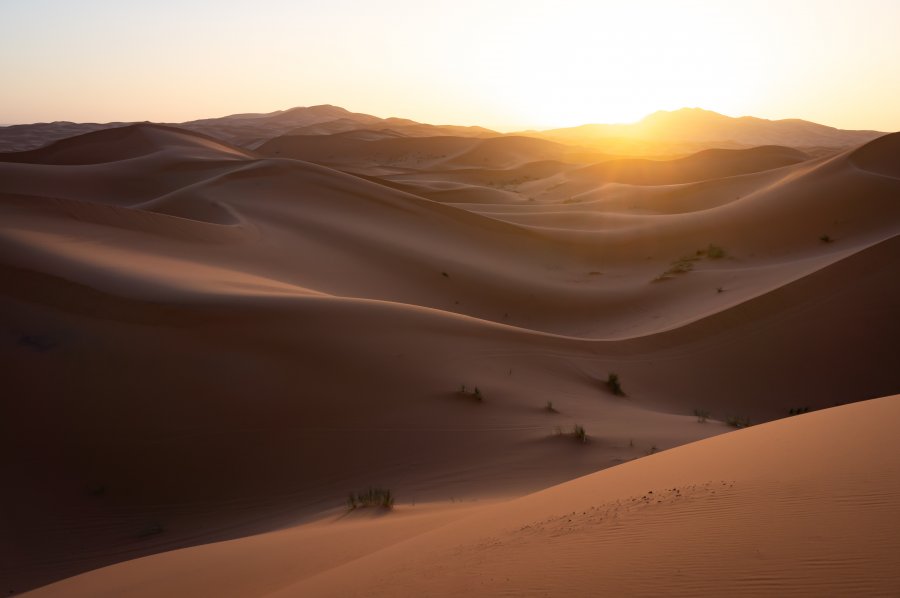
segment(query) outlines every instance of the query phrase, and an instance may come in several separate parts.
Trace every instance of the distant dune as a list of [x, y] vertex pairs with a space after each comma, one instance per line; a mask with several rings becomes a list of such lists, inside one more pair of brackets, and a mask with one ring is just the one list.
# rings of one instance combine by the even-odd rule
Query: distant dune
[[454, 136], [412, 137], [361, 135], [357, 131], [331, 135], [292, 135], [277, 137], [260, 146], [257, 150], [263, 156], [294, 158], [361, 173], [387, 172], [400, 174], [411, 172], [468, 168], [513, 169], [536, 161], [601, 159], [604, 155], [597, 152], [588, 153], [583, 150], [544, 140], [527, 137], [507, 137], [479, 138]]
[[[726, 584], [734, 594], [891, 593], [896, 589], [897, 466], [891, 431], [898, 398], [832, 407], [898, 393], [900, 206], [899, 133], [819, 157], [789, 147], [713, 150], [669, 160], [616, 158], [599, 151], [529, 137], [403, 136], [371, 126], [331, 134], [276, 136], [254, 150], [233, 140], [280, 118], [294, 130], [310, 113], [234, 116], [234, 134], [224, 139], [178, 127], [137, 124], [67, 138], [27, 152], [0, 154], [0, 356], [6, 366], [0, 466], [8, 491], [0, 494], [0, 590], [48, 595], [227, 595], [612, 594], [714, 594]], [[395, 492], [397, 507], [380, 517], [344, 512], [346, 493], [381, 485]], [[352, 117], [333, 107], [319, 107], [319, 123]], [[609, 374], [617, 373], [625, 395], [614, 394]], [[738, 426], [772, 423], [716, 438]], [[773, 423], [799, 410], [816, 413]]]
[[762, 146], [746, 150], [713, 149], [702, 151], [682, 159], [666, 160], [624, 159], [609, 161], [583, 168], [572, 173], [572, 177], [581, 177], [608, 182], [624, 183], [638, 185], [666, 185], [722, 178], [792, 165], [808, 160], [810, 156], [792, 148], [776, 146]]

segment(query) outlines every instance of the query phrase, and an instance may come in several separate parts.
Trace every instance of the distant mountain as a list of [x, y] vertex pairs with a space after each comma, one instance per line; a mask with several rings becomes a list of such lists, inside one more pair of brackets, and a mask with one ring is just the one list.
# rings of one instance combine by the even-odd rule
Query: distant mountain
[[[354, 113], [340, 107], [328, 105], [308, 106], [267, 113], [248, 113], [176, 123], [160, 123], [184, 128], [209, 135], [239, 146], [254, 149], [270, 139], [286, 134], [330, 134], [364, 129], [384, 132], [390, 135], [415, 137], [452, 135], [470, 137], [489, 137], [501, 134], [482, 127], [445, 126], [426, 124], [406, 119], [394, 118], [385, 119], [362, 113]], [[124, 126], [132, 123], [121, 122], [100, 124], [93, 123], [52, 122], [10, 126], [0, 128], [0, 151], [21, 151], [38, 148], [60, 139], [103, 129]]]
[[[880, 132], [843, 130], [798, 119], [770, 120], [752, 117], [733, 118], [698, 108], [685, 108], [680, 110], [657, 112], [634, 124], [593, 124], [541, 131], [526, 131], [509, 135], [535, 137], [619, 156], [668, 156], [692, 153], [710, 148], [738, 149], [767, 145], [776, 145], [799, 148], [813, 155], [859, 145], [884, 134]], [[401, 118], [382, 118], [330, 105], [318, 105], [265, 113], [249, 113], [177, 123], [163, 123], [199, 132], [245, 148], [255, 149], [272, 139], [285, 135], [328, 135], [358, 132], [371, 138], [452, 136], [482, 138], [504, 136], [498, 132], [475, 126], [432, 125]], [[0, 127], [0, 151], [20, 151], [37, 148], [59, 139], [102, 129], [122, 126], [133, 123], [88, 123], [54, 122]]]
[[699, 108], [685, 108], [674, 111], [659, 111], [634, 124], [588, 124], [574, 127], [521, 133], [565, 143], [573, 143], [606, 149], [612, 153], [639, 154], [690, 152], [712, 147], [725, 148], [743, 148], [767, 145], [776, 145], [800, 148], [840, 149], [865, 143], [885, 133], [876, 131], [843, 130], [799, 119], [770, 120], [753, 117], [734, 118]]

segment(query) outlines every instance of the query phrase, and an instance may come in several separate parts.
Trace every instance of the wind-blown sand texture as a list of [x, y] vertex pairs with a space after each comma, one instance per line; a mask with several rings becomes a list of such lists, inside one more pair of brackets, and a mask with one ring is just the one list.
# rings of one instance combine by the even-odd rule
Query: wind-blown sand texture
[[[22, 591], [69, 578], [34, 595], [397, 595], [474, 593], [515, 595], [717, 593], [896, 593], [897, 516], [896, 397], [831, 409], [722, 436], [729, 418], [768, 422], [801, 407], [814, 410], [894, 394], [898, 389], [900, 214], [900, 133], [822, 158], [785, 147], [711, 151], [670, 160], [626, 160], [528, 137], [393, 137], [376, 134], [292, 135], [251, 150], [179, 128], [142, 124], [88, 133], [27, 152], [0, 155], [0, 295], [5, 392], [0, 469], [7, 489], [0, 499], [0, 591]], [[372, 485], [392, 488], [398, 507], [384, 517], [342, 516], [345, 495]], [[626, 396], [615, 396], [604, 381], [617, 372]], [[569, 434], [577, 423], [587, 431], [585, 444]], [[693, 410], [710, 411], [710, 421], [699, 424]]]

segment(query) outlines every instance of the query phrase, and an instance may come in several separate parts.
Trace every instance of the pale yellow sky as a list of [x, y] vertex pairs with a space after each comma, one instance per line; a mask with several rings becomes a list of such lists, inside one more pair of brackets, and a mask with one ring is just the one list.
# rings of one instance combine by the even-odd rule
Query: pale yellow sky
[[92, 0], [0, 0], [0, 122], [149, 120], [174, 122], [241, 112], [266, 112], [295, 106], [328, 103], [381, 116], [400, 116], [433, 123], [478, 124], [502, 130], [567, 126], [591, 122], [631, 122], [659, 109], [702, 107], [734, 116], [751, 115], [772, 118], [802, 118], [843, 128], [900, 129], [900, 2], [896, 0], [666, 1], [428, 1], [262, 0], [254, 3], [220, 0], [158, 0], [146, 3]]

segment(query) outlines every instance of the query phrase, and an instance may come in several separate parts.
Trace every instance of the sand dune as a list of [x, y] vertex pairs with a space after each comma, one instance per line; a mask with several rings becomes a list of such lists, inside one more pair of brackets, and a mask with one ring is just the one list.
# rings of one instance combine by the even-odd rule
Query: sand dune
[[[51, 585], [33, 596], [190, 596], [201, 590], [223, 596], [286, 596], [513, 595], [615, 594], [620, 595], [712, 595], [727, 586], [733, 595], [892, 594], [900, 590], [900, 578], [892, 558], [900, 548], [900, 523], [894, 515], [900, 503], [900, 459], [892, 424], [900, 414], [900, 397], [895, 396], [789, 419], [685, 446], [553, 487], [517, 500], [459, 509], [404, 505], [384, 519], [331, 517], [319, 522], [241, 540], [182, 550], [121, 564]], [[286, 557], [309, 552], [315, 562]]]
[[401, 173], [412, 171], [448, 170], [469, 168], [494, 169], [515, 169], [537, 161], [572, 159], [578, 161], [599, 159], [602, 155], [539, 139], [524, 137], [494, 137], [485, 139], [454, 136], [418, 137], [363, 138], [356, 131], [331, 135], [288, 135], [272, 139], [258, 148], [260, 154], [266, 156], [299, 159], [364, 174], [376, 174], [384, 172]]
[[[616, 530], [610, 542], [580, 535], [584, 553], [560, 552], [573, 566], [534, 562], [535, 550], [568, 529], [557, 522], [491, 560], [501, 576], [454, 552], [447, 563], [486, 572], [484, 591], [584, 590], [586, 562], [601, 561], [611, 592], [633, 588], [636, 558], [662, 558], [676, 534], [701, 525], [712, 543], [668, 564], [690, 572], [673, 587], [685, 595], [722, 581], [720, 571], [700, 582], [695, 569], [728, 540], [710, 527], [722, 517], [703, 483], [733, 482], [739, 505], [751, 505], [732, 529], [759, 538], [797, 510], [778, 489], [780, 470], [746, 462], [746, 455], [766, 449], [764, 464], [793, 455], [822, 477], [799, 478], [810, 492], [833, 477], [852, 488], [842, 469], [821, 470], [839, 445], [800, 440], [837, 436], [842, 413], [860, 426], [887, 421], [879, 409], [895, 410], [895, 399], [809, 415], [653, 456], [513, 502], [482, 509], [477, 501], [507, 499], [726, 431], [728, 417], [773, 420], [798, 407], [821, 408], [895, 393], [899, 294], [895, 266], [900, 256], [896, 134], [837, 155], [807, 160], [789, 148], [706, 154], [672, 162], [666, 175], [697, 168], [680, 184], [637, 185], [595, 179], [540, 153], [572, 150], [544, 141], [450, 137], [361, 140], [355, 133], [275, 140], [257, 153], [170, 126], [138, 125], [83, 135], [30, 152], [0, 155], [0, 295], [7, 390], [15, 398], [0, 421], [0, 469], [12, 490], [1, 497], [0, 580], [16, 592], [138, 557], [227, 539], [244, 538], [133, 561], [45, 588], [46, 592], [127, 595], [126, 579], [157, 578], [159, 567], [194, 571], [142, 587], [152, 593], [260, 595], [281, 590], [297, 595], [378, 591], [385, 595], [434, 589], [393, 566], [396, 557], [444, 581], [447, 542], [479, 546], [473, 554], [488, 556], [482, 538], [512, 539], [509, 531], [574, 509], [586, 512], [651, 488], [692, 487], [696, 507], [659, 503], [677, 516], [669, 529], [649, 506], [625, 513], [641, 525]], [[259, 536], [339, 508], [348, 490], [387, 484], [403, 504], [391, 517], [314, 524]], [[841, 583], [855, 583], [859, 569], [829, 553], [839, 541], [859, 542], [849, 529], [841, 531], [792, 574], [779, 568], [772, 591], [795, 591], [824, 562]], [[751, 529], [752, 516], [770, 493], [785, 497], [769, 528]], [[878, 508], [891, 509], [894, 491], [880, 478], [867, 479]], [[363, 164], [368, 179], [300, 160], [332, 156], [343, 169]], [[295, 569], [290, 554], [313, 541], [328, 547]], [[781, 454], [766, 430], [780, 430], [800, 447]], [[604, 382], [610, 371], [620, 374], [627, 397], [614, 396]], [[888, 588], [875, 555], [873, 562], [872, 591]], [[568, 433], [576, 423], [585, 426], [591, 442], [577, 444]], [[843, 517], [837, 503], [821, 500], [821, 517]], [[467, 508], [404, 505], [447, 501], [465, 500]], [[887, 555], [888, 535], [865, 549]], [[710, 410], [712, 420], [702, 425], [690, 413]], [[478, 589], [450, 579], [445, 591]], [[489, 185], [498, 172], [517, 181]], [[741, 551], [722, 554], [722, 568]], [[872, 439], [890, 429], [873, 426]]]
[[578, 170], [572, 175], [602, 181], [624, 183], [638, 185], [663, 185], [721, 178], [750, 173], [796, 164], [808, 160], [809, 156], [795, 149], [776, 146], [763, 146], [745, 150], [706, 150], [681, 159], [660, 161], [656, 160], [624, 159], [605, 162]]

